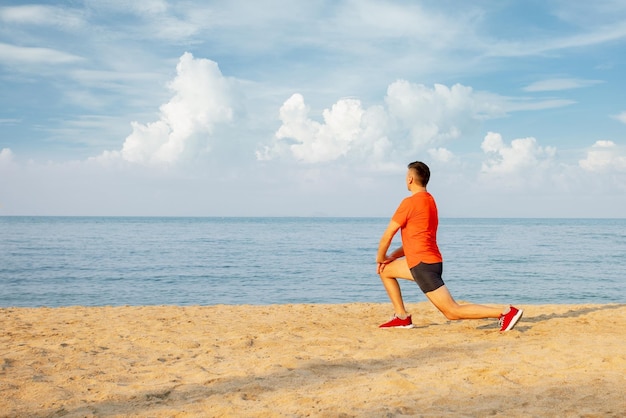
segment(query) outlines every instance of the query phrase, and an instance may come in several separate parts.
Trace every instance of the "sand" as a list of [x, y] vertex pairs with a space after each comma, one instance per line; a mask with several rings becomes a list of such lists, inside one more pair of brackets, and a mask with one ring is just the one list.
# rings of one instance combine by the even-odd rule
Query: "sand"
[[390, 317], [390, 304], [363, 304], [175, 307], [171, 306], [133, 307], [1, 308], [2, 326], [0, 345], [0, 417], [135, 417], [304, 417], [399, 417], [408, 416], [585, 417], [626, 416], [626, 305], [562, 305], [524, 306], [525, 315], [513, 331], [500, 333], [495, 320], [448, 321], [427, 302], [409, 305], [416, 328], [379, 330], [377, 325]]

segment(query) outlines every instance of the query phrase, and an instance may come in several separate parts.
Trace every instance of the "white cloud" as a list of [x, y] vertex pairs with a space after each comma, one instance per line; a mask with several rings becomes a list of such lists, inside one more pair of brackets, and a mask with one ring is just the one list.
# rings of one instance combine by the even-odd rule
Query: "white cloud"
[[499, 133], [489, 132], [485, 137], [480, 147], [489, 158], [482, 163], [482, 172], [499, 174], [516, 173], [522, 170], [532, 168], [548, 166], [556, 153], [556, 148], [552, 147], [542, 147], [538, 145], [536, 139], [532, 137], [512, 140], [510, 146], [506, 145]]
[[3, 148], [0, 152], [0, 166], [5, 165], [3, 164], [11, 163], [13, 159], [14, 154], [12, 153], [11, 149], [7, 148]]
[[619, 171], [626, 171], [626, 156], [620, 153], [620, 150], [614, 142], [606, 140], [601, 140], [596, 142], [587, 152], [586, 158], [579, 161], [579, 166], [587, 171], [594, 172], [608, 171], [612, 170]]
[[99, 158], [105, 160], [120, 157], [129, 162], [151, 164], [176, 163], [187, 156], [193, 157], [210, 149], [210, 138], [217, 124], [231, 121], [233, 117], [231, 82], [223, 76], [215, 62], [207, 59], [195, 59], [189, 52], [180, 57], [177, 67], [177, 75], [168, 87], [175, 93], [171, 100], [160, 107], [160, 120], [146, 124], [131, 122], [133, 132], [126, 139], [121, 150], [103, 153]]
[[[563, 34], [559, 36], [541, 37], [529, 40], [523, 40], [493, 39], [483, 43], [485, 54], [489, 56], [510, 57], [518, 57], [534, 55], [543, 55], [547, 53], [555, 51], [595, 46], [617, 41], [622, 40], [626, 37], [626, 26], [623, 25], [623, 17], [610, 24], [605, 22], [589, 27], [586, 21], [584, 31]], [[568, 2], [568, 6], [573, 2]], [[585, 21], [588, 16], [584, 16]]]
[[439, 147], [440, 148], [436, 148], [430, 149], [428, 151], [429, 155], [436, 161], [445, 163], [453, 161], [456, 158], [453, 153], [445, 148]]
[[572, 78], [556, 78], [554, 79], [549, 79], [535, 82], [523, 88], [524, 91], [531, 92], [556, 91], [574, 89], [592, 86], [604, 82], [600, 80], [588, 80]]
[[84, 25], [83, 13], [70, 9], [61, 7], [38, 5], [25, 5], [21, 6], [17, 6], [0, 8], [0, 20], [6, 23], [17, 24], [25, 24], [60, 27], [80, 27]]
[[[131, 2], [123, 0], [110, 0], [105, 2], [97, 0], [88, 0], [89, 8], [99, 14], [116, 16], [123, 15], [133, 20], [134, 24], [130, 26], [119, 22], [120, 31], [115, 35], [133, 38], [154, 39], [165, 41], [187, 41], [204, 29], [214, 23], [216, 6], [207, 4], [203, 2], [179, 3], [174, 6], [163, 0], [147, 0]], [[243, 13], [242, 7], [236, 12]]]
[[323, 111], [323, 124], [309, 118], [310, 109], [305, 103], [301, 94], [294, 94], [283, 104], [280, 110], [280, 117], [282, 124], [276, 133], [276, 139], [271, 146], [267, 146], [261, 151], [257, 151], [257, 159], [264, 160], [289, 156], [306, 163], [315, 163], [335, 160], [343, 156], [356, 155], [362, 159], [370, 159], [377, 161], [383, 158], [390, 148], [390, 143], [384, 133], [387, 121], [386, 116], [382, 108], [375, 106], [368, 109], [363, 109], [360, 101], [355, 99], [341, 99], [330, 108]]
[[505, 100], [504, 106], [507, 112], [524, 111], [530, 111], [543, 110], [563, 107], [578, 103], [576, 101], [567, 99], [545, 99], [541, 100], [522, 98], [509, 98]]
[[78, 56], [49, 48], [29, 47], [21, 47], [3, 43], [0, 43], [0, 63], [23, 64], [41, 63], [50, 64], [61, 64], [70, 63], [82, 60], [82, 58]]
[[[365, 40], [386, 40], [401, 39], [407, 36], [424, 48], [442, 48], [453, 43], [466, 34], [467, 26], [475, 17], [475, 13], [471, 10], [465, 9], [464, 13], [454, 14], [443, 14], [430, 9], [425, 5], [417, 3], [401, 3], [370, 1], [355, 1], [343, 2], [338, 9], [336, 18], [339, 30], [355, 34]], [[448, 30], [442, 31], [443, 26]]]
[[0, 118], [0, 125], [12, 125], [17, 124], [21, 122], [21, 119], [13, 118], [8, 118], [4, 119]]
[[475, 92], [470, 88], [459, 84], [449, 87], [437, 84], [431, 88], [420, 84], [414, 84], [404, 80], [399, 80], [389, 85], [385, 99], [386, 106], [375, 106], [363, 108], [361, 101], [356, 99], [341, 99], [330, 108], [322, 112], [323, 122], [318, 122], [310, 118], [310, 110], [301, 94], [294, 94], [284, 103], [280, 110], [281, 125], [272, 144], [257, 152], [257, 158], [262, 160], [290, 157], [305, 163], [314, 163], [330, 161], [343, 157], [347, 157], [374, 163], [395, 156], [422, 151], [428, 146], [459, 138], [464, 134], [476, 130], [482, 120], [504, 115], [496, 96]]
[[400, 131], [405, 132], [410, 141], [409, 151], [416, 151], [427, 145], [439, 143], [458, 138], [464, 133], [476, 129], [481, 120], [502, 116], [504, 113], [499, 103], [492, 101], [493, 97], [485, 94], [474, 92], [472, 88], [458, 84], [448, 87], [437, 83], [431, 88], [421, 84], [414, 84], [404, 80], [399, 80], [390, 85], [387, 91], [386, 102], [390, 118], [396, 122]]
[[626, 111], [624, 111], [617, 115], [613, 116], [613, 118], [625, 124], [626, 124]]

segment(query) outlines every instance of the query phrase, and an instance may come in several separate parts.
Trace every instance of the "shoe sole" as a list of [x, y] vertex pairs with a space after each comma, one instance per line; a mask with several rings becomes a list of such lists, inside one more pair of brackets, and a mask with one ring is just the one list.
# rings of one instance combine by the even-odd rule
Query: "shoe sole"
[[505, 329], [500, 332], [505, 332], [513, 329], [514, 327], [522, 316], [523, 314], [523, 310], [520, 309], [517, 313], [513, 318], [509, 324], [506, 329]]
[[412, 323], [411, 325], [399, 326], [380, 327], [378, 328], [382, 329], [396, 329], [398, 328], [403, 329], [410, 329], [414, 327], [414, 326]]

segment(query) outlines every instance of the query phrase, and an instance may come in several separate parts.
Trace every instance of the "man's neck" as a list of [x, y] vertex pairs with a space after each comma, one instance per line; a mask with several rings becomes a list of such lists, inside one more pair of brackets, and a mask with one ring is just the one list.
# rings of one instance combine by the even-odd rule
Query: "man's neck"
[[413, 195], [418, 193], [427, 192], [427, 190], [425, 186], [412, 186], [410, 190], [411, 194]]

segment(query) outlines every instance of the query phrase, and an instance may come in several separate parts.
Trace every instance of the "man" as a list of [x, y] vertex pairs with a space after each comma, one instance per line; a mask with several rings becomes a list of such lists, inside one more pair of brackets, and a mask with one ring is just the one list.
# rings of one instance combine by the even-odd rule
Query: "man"
[[[435, 200], [426, 188], [430, 178], [430, 171], [427, 165], [422, 162], [416, 161], [408, 165], [406, 184], [411, 195], [403, 200], [394, 214], [380, 241], [377, 256], [377, 272], [380, 276], [395, 311], [394, 317], [389, 321], [379, 326], [383, 328], [413, 328], [411, 316], [406, 311], [397, 279], [414, 280], [432, 303], [450, 320], [492, 318], [499, 318], [501, 327], [500, 331], [511, 331], [524, 312], [512, 306], [503, 309], [473, 304], [458, 304], [452, 297], [442, 279], [443, 260], [436, 241], [438, 222], [438, 214]], [[395, 235], [401, 229], [402, 246], [387, 256], [387, 252]]]

